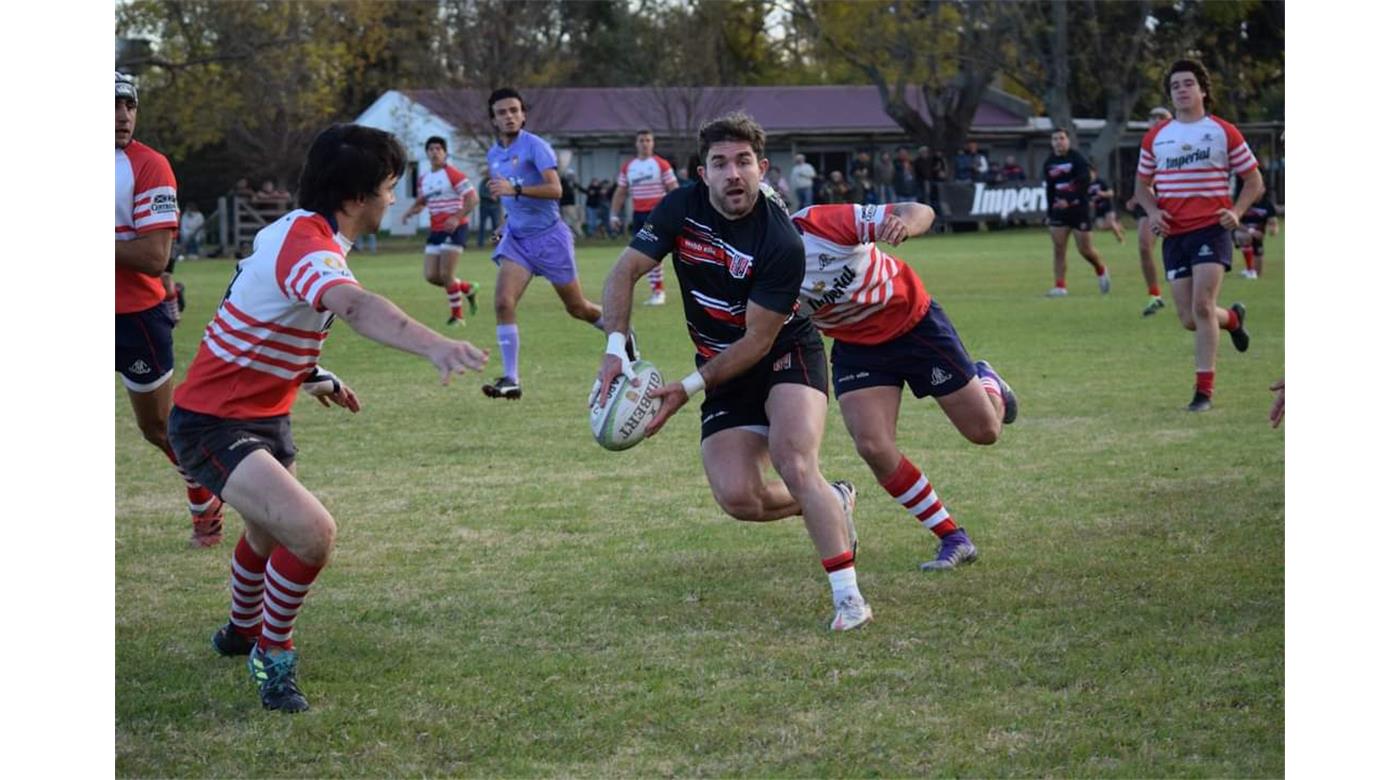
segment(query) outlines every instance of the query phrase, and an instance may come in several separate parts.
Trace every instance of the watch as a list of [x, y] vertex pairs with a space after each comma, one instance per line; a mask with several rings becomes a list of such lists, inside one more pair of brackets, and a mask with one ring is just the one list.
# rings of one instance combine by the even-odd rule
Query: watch
[[517, 197], [521, 196], [523, 188], [522, 184], [517, 181], [514, 185], [514, 192]]

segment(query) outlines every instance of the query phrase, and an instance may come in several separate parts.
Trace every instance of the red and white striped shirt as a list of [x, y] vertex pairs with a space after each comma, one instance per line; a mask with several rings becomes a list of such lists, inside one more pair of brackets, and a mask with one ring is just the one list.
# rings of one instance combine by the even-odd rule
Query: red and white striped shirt
[[419, 176], [418, 189], [420, 196], [426, 199], [426, 206], [430, 216], [430, 230], [434, 232], [445, 232], [448, 218], [461, 213], [465, 198], [476, 190], [466, 175], [451, 165], [446, 165], [442, 168]]
[[1158, 205], [1167, 213], [1169, 235], [1178, 235], [1219, 223], [1219, 210], [1234, 205], [1230, 195], [1230, 174], [1243, 175], [1257, 169], [1257, 162], [1243, 136], [1232, 124], [1211, 115], [1207, 115], [1196, 121], [1187, 123], [1176, 119], [1161, 123], [1149, 130], [1142, 140], [1138, 169], [1138, 176], [1152, 179]]
[[315, 367], [334, 314], [321, 307], [324, 292], [341, 284], [358, 284], [345, 259], [352, 243], [334, 231], [324, 216], [303, 210], [294, 210], [257, 233], [252, 254], [240, 262], [224, 300], [207, 328], [186, 379], [174, 392], [174, 403], [187, 410], [232, 419], [255, 419], [284, 415], [290, 411], [302, 379]]
[[645, 159], [635, 158], [623, 164], [616, 182], [619, 186], [626, 186], [632, 200], [634, 212], [650, 212], [665, 195], [669, 188], [674, 189], [679, 183], [670, 164], [663, 158], [654, 155]]
[[[175, 176], [167, 159], [157, 151], [133, 139], [126, 147], [116, 149], [116, 187], [115, 238], [119, 241], [132, 240], [157, 230], [178, 231], [179, 217]], [[121, 314], [146, 310], [162, 302], [166, 295], [160, 279], [128, 268], [116, 266], [116, 313]]]
[[911, 329], [927, 313], [931, 300], [919, 277], [906, 263], [880, 250], [875, 243], [875, 231], [886, 215], [887, 206], [848, 204], [815, 205], [797, 212], [792, 218], [802, 236], [807, 259], [801, 293], [803, 310], [823, 333], [837, 340], [855, 344], [872, 345], [887, 342]]

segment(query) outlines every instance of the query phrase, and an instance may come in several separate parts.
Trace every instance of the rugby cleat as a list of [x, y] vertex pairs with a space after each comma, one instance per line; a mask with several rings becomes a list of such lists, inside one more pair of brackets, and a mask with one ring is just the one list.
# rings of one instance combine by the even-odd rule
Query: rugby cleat
[[1102, 295], [1109, 293], [1111, 285], [1109, 271], [1105, 268], [1102, 274], [1097, 275], [1098, 286]]
[[211, 639], [211, 644], [220, 655], [229, 657], [243, 655], [249, 655], [256, 646], [257, 641], [255, 637], [250, 637], [238, 632], [236, 628], [232, 623], [228, 622], [214, 633]]
[[992, 378], [997, 384], [1001, 392], [1004, 407], [1002, 420], [1003, 424], [1012, 424], [1017, 419], [1019, 406], [1016, 395], [1010, 387], [991, 366], [986, 360], [980, 360], [973, 364], [979, 376], [986, 376]]
[[965, 529], [960, 528], [947, 536], [941, 539], [941, 546], [937, 557], [933, 560], [920, 564], [920, 571], [946, 571], [951, 570], [961, 565], [975, 562], [978, 557], [978, 551], [966, 534]]
[[477, 294], [479, 287], [474, 282], [464, 281], [462, 283], [467, 288], [460, 291], [464, 295], [468, 305], [469, 314], [474, 317], [478, 312]]
[[449, 327], [458, 327], [465, 326], [465, 322], [463, 318], [455, 316], [451, 316], [445, 324]]
[[488, 398], [504, 398], [508, 400], [516, 400], [522, 397], [522, 390], [518, 381], [507, 377], [501, 377], [491, 384], [484, 384], [481, 389]]
[[1211, 396], [1196, 390], [1192, 400], [1184, 410], [1191, 412], [1202, 412], [1210, 410], [1212, 406]]
[[1068, 293], [1067, 289], [1063, 287], [1052, 287], [1045, 295], [1045, 297], [1052, 298], [1067, 297]]
[[223, 502], [215, 496], [207, 508], [200, 512], [192, 513], [192, 530], [189, 544], [190, 548], [205, 548], [219, 545], [222, 540]]
[[1230, 306], [1230, 310], [1236, 313], [1238, 320], [1238, 325], [1236, 329], [1228, 332], [1232, 342], [1237, 351], [1244, 352], [1248, 350], [1250, 343], [1250, 337], [1244, 326], [1246, 311], [1243, 302], [1235, 302]]
[[830, 483], [838, 495], [841, 504], [850, 542], [852, 555], [855, 556], [858, 545], [858, 536], [854, 519], [854, 512], [856, 501], [856, 489], [852, 482], [845, 480], [837, 480]]
[[665, 304], [666, 300], [665, 291], [656, 291], [642, 304], [646, 306], [660, 306]]
[[260, 648], [253, 648], [248, 657], [248, 668], [258, 686], [260, 698], [265, 709], [293, 713], [308, 710], [309, 703], [297, 684], [296, 675], [298, 655], [294, 650], [285, 650], [273, 656]]
[[842, 600], [836, 607], [835, 615], [831, 625], [831, 630], [840, 632], [854, 630], [862, 627], [873, 619], [873, 611], [860, 595], [852, 595]]
[[1148, 317], [1156, 314], [1161, 309], [1165, 307], [1165, 303], [1162, 297], [1158, 296], [1151, 296], [1147, 305], [1142, 312], [1142, 317]]

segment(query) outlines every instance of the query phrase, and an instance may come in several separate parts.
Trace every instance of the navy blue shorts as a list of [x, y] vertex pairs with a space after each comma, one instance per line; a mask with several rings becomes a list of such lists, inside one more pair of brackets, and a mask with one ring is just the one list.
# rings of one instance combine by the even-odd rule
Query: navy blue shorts
[[646, 223], [651, 211], [634, 211], [632, 217], [629, 227], [631, 233], [634, 237]]
[[798, 339], [775, 347], [746, 372], [707, 393], [701, 408], [701, 440], [723, 430], [741, 427], [766, 435], [769, 423], [765, 407], [771, 388], [777, 384], [794, 383], [813, 387], [826, 395], [830, 389], [824, 345], [815, 328], [810, 328]]
[[294, 462], [297, 450], [292, 437], [289, 415], [251, 420], [237, 420], [208, 415], [183, 409], [177, 405], [172, 408], [168, 423], [168, 435], [170, 443], [182, 468], [196, 481], [221, 497], [228, 478], [241, 461], [257, 450], [267, 450], [286, 468]]
[[837, 340], [833, 342], [832, 359], [835, 393], [838, 399], [846, 392], [877, 386], [903, 387], [906, 382], [916, 397], [941, 397], [960, 390], [976, 377], [976, 370], [955, 329], [938, 302], [931, 302], [928, 312], [913, 328], [892, 340], [876, 345], [860, 345]]
[[1048, 211], [1049, 226], [1053, 228], [1063, 228], [1067, 227], [1077, 231], [1088, 231], [1092, 229], [1092, 223], [1087, 205], [1081, 205], [1063, 209], [1052, 209]]
[[459, 251], [465, 248], [467, 240], [467, 224], [461, 223], [453, 232], [439, 231], [430, 232], [425, 249], [426, 254], [436, 254], [446, 249], [450, 251], [453, 247]]
[[1231, 268], [1233, 245], [1232, 232], [1220, 225], [1213, 225], [1186, 233], [1169, 236], [1163, 240], [1163, 259], [1167, 280], [1191, 278], [1193, 266], [1206, 263], [1222, 264], [1227, 273]]
[[170, 378], [173, 372], [174, 357], [172, 333], [175, 322], [168, 313], [167, 307], [162, 303], [144, 311], [116, 315], [115, 336], [115, 365], [129, 391], [141, 393], [153, 391]]

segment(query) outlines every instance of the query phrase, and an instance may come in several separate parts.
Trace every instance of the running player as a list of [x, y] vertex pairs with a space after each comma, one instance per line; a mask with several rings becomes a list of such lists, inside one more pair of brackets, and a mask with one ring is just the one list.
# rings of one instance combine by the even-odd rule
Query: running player
[[[1147, 213], [1137, 201], [1135, 192], [1127, 201], [1126, 206], [1130, 208], [1135, 218], [1140, 266], [1148, 290], [1149, 300], [1142, 312], [1143, 317], [1153, 316], [1165, 306], [1161, 293], [1154, 255], [1154, 249], [1157, 237], [1150, 228], [1146, 218]], [[1152, 109], [1148, 115], [1153, 126], [1172, 120], [1172, 115], [1168, 109], [1159, 106]]]
[[[1180, 323], [1195, 334], [1196, 385], [1188, 411], [1198, 412], [1211, 409], [1220, 329], [1227, 330], [1237, 351], [1247, 351], [1250, 338], [1244, 326], [1245, 306], [1237, 301], [1227, 311], [1216, 304], [1222, 280], [1231, 267], [1232, 235], [1244, 214], [1263, 192], [1263, 184], [1256, 160], [1244, 138], [1233, 125], [1209, 114], [1211, 83], [1203, 64], [1189, 59], [1174, 62], [1163, 82], [1176, 110], [1176, 119], [1153, 127], [1142, 140], [1135, 198], [1146, 209], [1153, 232], [1166, 237], [1163, 246], [1164, 264]], [[1229, 185], [1231, 172], [1245, 180], [1239, 197], [1231, 203]]]
[[1067, 295], [1066, 280], [1066, 252], [1069, 233], [1073, 231], [1077, 249], [1083, 258], [1094, 267], [1101, 294], [1107, 294], [1110, 288], [1110, 277], [1092, 243], [1088, 195], [1090, 176], [1088, 160], [1076, 150], [1071, 149], [1067, 131], [1058, 127], [1052, 134], [1051, 141], [1053, 153], [1044, 163], [1043, 174], [1046, 190], [1046, 201], [1049, 205], [1048, 220], [1052, 239], [1053, 257], [1054, 287], [1047, 293], [1047, 297], [1063, 297]]
[[935, 221], [934, 209], [918, 202], [882, 205], [815, 205], [798, 212], [792, 220], [802, 234], [807, 259], [801, 299], [817, 327], [833, 340], [832, 362], [835, 390], [845, 424], [860, 454], [884, 489], [941, 542], [938, 555], [919, 568], [937, 572], [975, 561], [978, 553], [964, 529], [958, 526], [919, 467], [913, 464], [896, 445], [896, 431], [903, 388], [907, 383], [917, 399], [932, 395], [960, 433], [972, 443], [990, 445], [998, 440], [1003, 424], [1015, 421], [1019, 407], [1014, 393], [986, 361], [972, 362], [943, 308], [928, 295], [918, 275], [901, 260], [878, 249], [876, 240], [896, 246], [909, 237], [925, 233]]
[[1269, 235], [1276, 235], [1278, 231], [1277, 209], [1266, 191], [1255, 204], [1250, 206], [1241, 219], [1241, 225], [1235, 232], [1235, 241], [1244, 256], [1246, 268], [1241, 272], [1241, 276], [1248, 279], [1258, 279], [1261, 273], [1264, 256], [1264, 239], [1266, 230]]
[[[701, 410], [701, 457], [711, 491], [724, 512], [741, 521], [765, 522], [801, 514], [828, 576], [836, 611], [830, 627], [838, 632], [858, 628], [871, 620], [871, 611], [859, 591], [855, 570], [854, 489], [849, 483], [827, 483], [817, 461], [826, 415], [828, 385], [823, 344], [810, 319], [795, 312], [803, 275], [803, 244], [783, 209], [759, 193], [766, 168], [764, 130], [744, 113], [733, 113], [708, 122], [699, 132], [702, 183], [667, 195], [620, 256], [604, 287], [608, 346], [599, 370], [600, 387], [607, 388], [619, 373], [631, 371], [625, 347], [635, 282], [670, 253], [680, 286], [687, 325], [696, 350], [697, 371], [654, 392], [662, 401], [661, 411], [646, 430], [650, 437], [697, 392], [707, 391]], [[768, 480], [768, 465], [775, 467], [781, 479]]]
[[[636, 135], [635, 142], [637, 157], [624, 163], [618, 176], [610, 210], [610, 229], [621, 232], [621, 210], [628, 194], [632, 196], [632, 217], [629, 232], [634, 236], [645, 222], [650, 212], [666, 193], [678, 188], [679, 182], [669, 163], [664, 159], [653, 155], [655, 142], [652, 132], [648, 129], [641, 129]], [[664, 267], [659, 263], [649, 273], [651, 296], [643, 305], [656, 306], [665, 304]]]
[[[264, 707], [293, 713], [309, 706], [295, 679], [298, 659], [293, 643], [294, 622], [314, 580], [330, 558], [336, 535], [336, 521], [316, 497], [297, 480], [289, 414], [302, 381], [327, 376], [317, 365], [324, 338], [336, 316], [366, 338], [427, 358], [438, 370], [445, 385], [453, 373], [481, 369], [488, 355], [467, 342], [449, 340], [410, 318], [391, 302], [360, 287], [345, 257], [357, 236], [378, 227], [404, 169], [405, 151], [392, 134], [346, 123], [325, 129], [311, 144], [301, 175], [297, 208], [257, 233], [252, 254], [239, 263], [222, 304], [207, 328], [188, 376], [176, 391], [169, 434], [182, 464], [242, 514], [245, 525], [230, 562], [232, 598], [229, 621], [213, 635], [213, 647], [224, 656], [246, 655]], [[359, 411], [359, 399], [349, 386], [332, 379], [333, 391], [320, 396], [321, 403]]]
[[116, 166], [115, 253], [116, 309], [115, 344], [116, 370], [121, 374], [138, 426], [146, 440], [164, 453], [185, 481], [188, 506], [192, 520], [191, 547], [216, 546], [222, 539], [222, 502], [181, 468], [167, 437], [167, 422], [171, 407], [174, 360], [172, 333], [176, 320], [167, 300], [170, 294], [168, 272], [172, 243], [179, 222], [175, 176], [165, 156], [133, 138], [139, 104], [136, 86], [129, 75], [115, 73], [115, 148]]
[[407, 223], [426, 207], [430, 215], [430, 233], [425, 247], [424, 278], [432, 285], [443, 287], [446, 292], [450, 310], [449, 326], [463, 326], [462, 302], [465, 297], [472, 315], [477, 313], [477, 288], [474, 283], [458, 279], [455, 272], [467, 240], [468, 218], [480, 199], [468, 176], [448, 163], [447, 141], [442, 137], [434, 136], [427, 140], [425, 147], [431, 170], [421, 175], [418, 181], [418, 196], [413, 205], [404, 215], [402, 221]]
[[1115, 191], [1100, 176], [1096, 166], [1090, 165], [1091, 180], [1088, 189], [1088, 193], [1091, 200], [1096, 229], [1111, 229], [1118, 243], [1124, 243], [1124, 231], [1118, 219], [1114, 202], [1116, 195]]
[[584, 296], [575, 263], [572, 231], [560, 216], [559, 201], [562, 189], [555, 152], [546, 141], [524, 129], [527, 109], [518, 91], [503, 87], [492, 92], [488, 99], [488, 113], [498, 138], [486, 155], [490, 171], [489, 191], [505, 205], [506, 216], [492, 260], [498, 267], [495, 295], [498, 340], [503, 363], [503, 375], [493, 383], [482, 385], [483, 393], [492, 398], [518, 399], [523, 395], [518, 371], [520, 340], [515, 309], [526, 288], [535, 276], [543, 276], [551, 283], [570, 316], [602, 328], [602, 309]]

